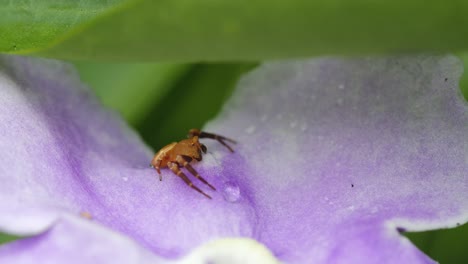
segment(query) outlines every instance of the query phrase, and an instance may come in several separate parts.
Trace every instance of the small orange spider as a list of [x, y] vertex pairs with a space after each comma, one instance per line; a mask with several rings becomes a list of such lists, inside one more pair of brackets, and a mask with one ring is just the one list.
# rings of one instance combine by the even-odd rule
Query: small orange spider
[[209, 186], [211, 189], [216, 190], [213, 186], [200, 176], [196, 170], [189, 164], [192, 160], [201, 161], [202, 159], [202, 154], [207, 152], [207, 147], [199, 142], [199, 138], [209, 138], [214, 139], [229, 149], [230, 152], [234, 152], [233, 150], [225, 141], [236, 144], [234, 140], [218, 135], [201, 131], [198, 129], [191, 129], [188, 135], [188, 139], [181, 140], [180, 142], [174, 142], [164, 147], [156, 153], [151, 162], [150, 167], [155, 168], [159, 174], [160, 182], [162, 179], [160, 169], [167, 167], [172, 170], [172, 172], [178, 176], [190, 187], [194, 189], [208, 198], [211, 199], [211, 197], [205, 193], [192, 183], [188, 177], [179, 169], [184, 166], [188, 171], [205, 184]]

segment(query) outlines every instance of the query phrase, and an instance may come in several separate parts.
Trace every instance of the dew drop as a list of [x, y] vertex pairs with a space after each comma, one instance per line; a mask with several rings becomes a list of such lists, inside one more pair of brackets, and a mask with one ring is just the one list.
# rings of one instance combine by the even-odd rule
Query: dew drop
[[224, 190], [223, 195], [225, 200], [229, 202], [237, 202], [240, 198], [240, 190], [237, 184], [236, 184], [232, 182], [226, 182], [224, 186]]
[[256, 128], [256, 127], [252, 125], [247, 128], [245, 130], [246, 133], [251, 134], [255, 132]]
[[128, 177], [123, 177], [121, 178], [125, 181], [128, 181]]
[[340, 84], [338, 87], [338, 89], [343, 90], [345, 88], [344, 84]]
[[306, 125], [308, 124], [302, 124], [301, 127], [301, 131], [306, 131], [308, 126]]

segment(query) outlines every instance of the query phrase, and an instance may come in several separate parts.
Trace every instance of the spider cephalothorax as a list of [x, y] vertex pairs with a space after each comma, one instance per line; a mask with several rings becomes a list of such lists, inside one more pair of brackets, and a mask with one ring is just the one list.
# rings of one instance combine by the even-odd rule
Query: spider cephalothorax
[[213, 186], [204, 179], [198, 173], [190, 164], [193, 160], [202, 161], [202, 153], [206, 153], [207, 147], [199, 142], [199, 138], [210, 138], [218, 141], [232, 152], [234, 152], [233, 149], [225, 142], [236, 143], [234, 140], [218, 135], [201, 131], [197, 129], [191, 129], [189, 132], [189, 138], [178, 142], [174, 142], [164, 147], [155, 154], [150, 166], [156, 169], [159, 174], [159, 178], [162, 180], [160, 169], [167, 167], [172, 170], [172, 172], [178, 176], [190, 187], [211, 199], [211, 197], [205, 193], [192, 183], [190, 179], [179, 168], [184, 167], [192, 174], [201, 181], [210, 187], [211, 189], [216, 190]]

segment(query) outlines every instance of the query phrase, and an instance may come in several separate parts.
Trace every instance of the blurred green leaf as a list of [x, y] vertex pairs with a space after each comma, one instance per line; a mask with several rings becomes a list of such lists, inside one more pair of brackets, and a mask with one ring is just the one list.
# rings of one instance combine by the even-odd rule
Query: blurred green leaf
[[0, 0], [0, 52], [31, 53], [60, 58], [77, 59], [95, 59], [137, 61], [163, 60], [180, 61], [260, 60], [276, 58], [311, 56], [325, 54], [363, 54], [387, 52], [441, 51], [454, 51], [468, 48], [468, 2], [461, 0], [438, 1], [434, 0], [397, 0], [393, 1], [345, 0], [239, 0], [235, 1], [191, 0], [163, 0], [65, 1], [14, 1]]
[[188, 130], [192, 128], [200, 128], [209, 120], [215, 117], [225, 101], [231, 93], [240, 75], [251, 69], [255, 64], [199, 64], [191, 69], [190, 72], [175, 85], [159, 104], [155, 104], [152, 110], [148, 112], [146, 116], [141, 123], [137, 125], [137, 129], [148, 144], [151, 145], [154, 149], [158, 149], [171, 142], [180, 140], [186, 137]]
[[18, 0], [13, 1], [7, 0], [0, 0], [0, 52], [21, 52], [23, 53], [39, 49], [43, 49], [62, 39], [67, 33], [80, 27], [83, 23], [88, 22], [115, 7], [121, 0], [96, 1], [88, 0], [77, 1], [71, 0], [48, 0], [40, 1]]
[[0, 231], [0, 245], [6, 243], [19, 239], [20, 239], [20, 237], [8, 234], [2, 233]]
[[413, 233], [405, 233], [406, 236], [419, 248], [432, 258], [441, 263], [468, 263], [467, 241], [468, 233], [468, 225], [467, 224], [455, 228], [430, 231]]
[[157, 104], [177, 81], [182, 76], [190, 69], [190, 65], [174, 64], [116, 64], [75, 62], [81, 78], [86, 83], [93, 89], [104, 105], [121, 113], [126, 120], [132, 124], [138, 123], [145, 113], [151, 109], [153, 105]]
[[460, 84], [461, 90], [466, 100], [468, 101], [468, 52], [463, 52], [465, 53], [459, 53], [458, 55], [461, 60], [462, 60], [464, 67], [464, 72], [460, 80]]

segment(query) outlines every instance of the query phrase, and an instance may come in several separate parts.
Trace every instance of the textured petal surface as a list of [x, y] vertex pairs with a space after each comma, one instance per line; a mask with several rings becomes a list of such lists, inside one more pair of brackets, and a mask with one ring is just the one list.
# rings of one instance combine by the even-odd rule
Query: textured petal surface
[[74, 217], [63, 216], [49, 229], [39, 235], [23, 239], [4, 245], [0, 246], [0, 263], [19, 263], [17, 264], [40, 263], [56, 264], [65, 263], [113, 263], [126, 264], [165, 263], [166, 261], [156, 256], [149, 251], [140, 246], [128, 238], [85, 220], [72, 218]]
[[[81, 83], [73, 69], [59, 62], [15, 57], [3, 57], [1, 61], [0, 82], [0, 124], [1, 128], [0, 179], [3, 183], [0, 187], [0, 231], [22, 235], [35, 235], [50, 229], [65, 216], [80, 219], [82, 215], [92, 218], [94, 223], [99, 223], [134, 239], [138, 244], [164, 258], [174, 258], [187, 254], [190, 250], [214, 239], [236, 236], [252, 236], [251, 207], [238, 204], [225, 203], [220, 193], [209, 193], [216, 199], [210, 201], [191, 189], [181, 180], [166, 170], [163, 171], [164, 180], [160, 182], [155, 170], [148, 167], [153, 152], [146, 148], [137, 136], [125, 126], [115, 114], [102, 110], [101, 106]], [[217, 168], [208, 172], [201, 170], [202, 175], [216, 185], [217, 181], [209, 178], [221, 171]], [[208, 156], [205, 163], [215, 162]]]
[[243, 197], [253, 204], [256, 212], [256, 238], [274, 251], [280, 259], [294, 263], [427, 263], [433, 262], [398, 233], [402, 230], [421, 230], [449, 227], [468, 221], [468, 107], [458, 88], [458, 80], [461, 73], [460, 61], [452, 57], [413, 57], [409, 58], [364, 59], [347, 60], [329, 59], [268, 64], [256, 70], [241, 81], [239, 89], [220, 117], [206, 129], [236, 135], [239, 142], [237, 155], [225, 156], [222, 162], [225, 177], [233, 179]]
[[[432, 263], [396, 230], [421, 230], [453, 226], [468, 220], [468, 143], [464, 136], [468, 131], [468, 108], [456, 85], [462, 68], [453, 57], [426, 57], [342, 60], [334, 59], [276, 63], [264, 65], [242, 80], [235, 95], [219, 117], [206, 128], [237, 140], [236, 153], [232, 154], [215, 142], [205, 141], [210, 153], [195, 168], [218, 189], [215, 193], [198, 181], [193, 182], [215, 198], [210, 201], [189, 188], [179, 179], [165, 170], [160, 183], [155, 171], [146, 167], [153, 154], [111, 113], [105, 112], [80, 83], [72, 69], [56, 62], [7, 57], [2, 60], [0, 78], [0, 124], [1, 128], [0, 179], [0, 230], [23, 235], [40, 235], [8, 245], [17, 252], [28, 249], [29, 244], [65, 246], [54, 242], [64, 236], [82, 231], [90, 236], [76, 237], [75, 243], [89, 239], [112, 248], [115, 243], [129, 247], [130, 261], [141, 259], [156, 261], [154, 254], [166, 259], [180, 257], [206, 242], [223, 237], [251, 237], [263, 243], [281, 260], [291, 263], [330, 263], [395, 262]], [[130, 242], [118, 235], [122, 242], [99, 240], [96, 222], [134, 239]], [[3, 254], [14, 252], [3, 247]]]
[[39, 235], [9, 243], [0, 247], [0, 263], [14, 263], [18, 264], [41, 263], [55, 264], [70, 263], [94, 263], [139, 264], [149, 263], [154, 264], [160, 263], [191, 264], [221, 263], [226, 264], [275, 264], [279, 263], [267, 248], [252, 239], [241, 238], [216, 240], [196, 248], [189, 254], [180, 259], [165, 259], [155, 255], [128, 238], [93, 223], [88, 219], [84, 221], [70, 216], [62, 216], [51, 228]]

